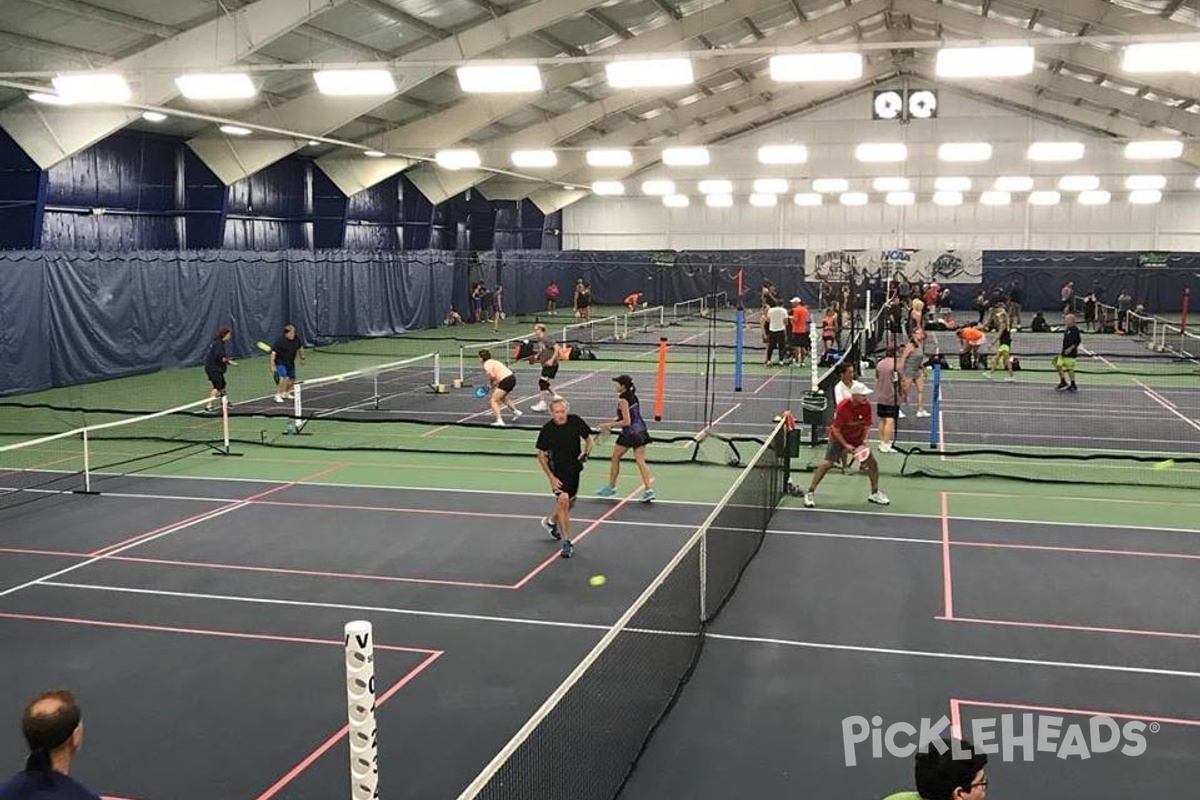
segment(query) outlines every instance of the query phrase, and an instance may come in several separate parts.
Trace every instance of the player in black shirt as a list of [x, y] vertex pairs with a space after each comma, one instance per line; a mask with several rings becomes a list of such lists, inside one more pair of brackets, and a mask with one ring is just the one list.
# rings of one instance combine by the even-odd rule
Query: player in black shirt
[[581, 417], [569, 413], [569, 404], [563, 398], [555, 398], [550, 405], [552, 417], [540, 430], [536, 445], [539, 463], [549, 482], [556, 499], [554, 511], [542, 521], [542, 526], [551, 537], [562, 542], [561, 557], [570, 559], [574, 549], [570, 535], [569, 512], [578, 491], [581, 472], [594, 444], [591, 428]]
[[1081, 333], [1076, 324], [1075, 314], [1069, 313], [1065, 317], [1065, 328], [1063, 332], [1063, 342], [1060, 354], [1055, 360], [1055, 367], [1061, 380], [1055, 390], [1076, 392], [1075, 370], [1078, 351], [1081, 344]]
[[28, 798], [60, 798], [64, 800], [99, 800], [98, 796], [69, 775], [73, 759], [78, 753], [83, 743], [83, 728], [80, 708], [72, 694], [64, 689], [40, 694], [26, 708], [21, 721], [22, 732], [30, 749], [24, 769], [0, 786], [0, 800], [24, 800]]
[[296, 364], [297, 356], [302, 364], [305, 359], [303, 344], [298, 338], [295, 326], [289, 324], [285, 326], [283, 335], [273, 344], [269, 361], [270, 371], [276, 382], [275, 402], [282, 403], [284, 399], [293, 397], [292, 388], [296, 379]]
[[227, 344], [231, 339], [231, 328], [222, 326], [219, 330], [206, 355], [205, 362], [205, 372], [211, 386], [208, 405], [204, 409], [211, 412], [214, 407], [214, 402], [217, 398], [226, 396], [226, 384], [225, 373], [228, 366], [237, 364], [228, 357]]

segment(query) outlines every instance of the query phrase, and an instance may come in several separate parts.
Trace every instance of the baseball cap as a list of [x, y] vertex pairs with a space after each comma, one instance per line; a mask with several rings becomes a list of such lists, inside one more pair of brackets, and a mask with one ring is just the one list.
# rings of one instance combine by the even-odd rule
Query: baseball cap
[[794, 297], [792, 298], [791, 298], [790, 302], [794, 304], [799, 304], [802, 300], [798, 297]]
[[854, 381], [851, 386], [850, 391], [850, 395], [868, 395], [873, 393], [873, 391], [863, 383], [859, 381]]

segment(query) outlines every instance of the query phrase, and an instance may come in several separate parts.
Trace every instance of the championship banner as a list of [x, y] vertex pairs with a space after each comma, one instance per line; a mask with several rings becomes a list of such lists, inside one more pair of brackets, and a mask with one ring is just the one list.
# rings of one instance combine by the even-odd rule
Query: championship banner
[[858, 250], [808, 251], [805, 266], [805, 279], [810, 282], [843, 282], [853, 277], [882, 282], [926, 282], [935, 281], [942, 284], [978, 284], [982, 282], [982, 250], [893, 249], [889, 250]]

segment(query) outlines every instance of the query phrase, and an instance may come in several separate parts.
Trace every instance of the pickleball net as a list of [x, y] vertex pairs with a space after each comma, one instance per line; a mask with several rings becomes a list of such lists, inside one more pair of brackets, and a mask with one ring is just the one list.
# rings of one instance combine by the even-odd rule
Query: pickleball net
[[777, 426], [709, 516], [598, 643], [459, 796], [459, 800], [529, 800], [610, 800], [619, 794], [656, 729], [684, 689], [700, 657], [708, 627], [733, 594], [743, 574], [762, 545], [771, 518], [783, 496], [786, 481], [785, 426]]
[[[169, 409], [141, 415], [94, 414], [88, 424], [33, 438], [0, 444], [0, 511], [64, 493], [96, 492], [120, 477], [163, 467], [173, 462], [205, 452], [230, 454], [229, 422], [224, 403], [207, 412], [210, 400], [202, 400]], [[69, 426], [68, 418], [57, 419], [58, 425]]]

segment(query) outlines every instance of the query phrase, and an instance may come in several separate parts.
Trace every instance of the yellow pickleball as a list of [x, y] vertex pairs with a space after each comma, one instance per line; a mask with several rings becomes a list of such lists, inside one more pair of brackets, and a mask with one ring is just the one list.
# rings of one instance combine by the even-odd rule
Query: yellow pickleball
[[1160, 471], [1172, 468], [1175, 464], [1175, 461], [1172, 459], [1166, 459], [1166, 460], [1156, 463], [1153, 468], [1155, 470]]
[[607, 579], [604, 575], [595, 575], [589, 578], [589, 584], [594, 587], [602, 586], [606, 583]]

